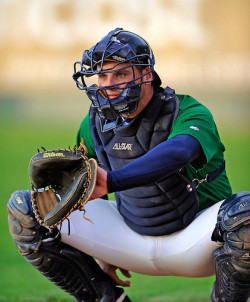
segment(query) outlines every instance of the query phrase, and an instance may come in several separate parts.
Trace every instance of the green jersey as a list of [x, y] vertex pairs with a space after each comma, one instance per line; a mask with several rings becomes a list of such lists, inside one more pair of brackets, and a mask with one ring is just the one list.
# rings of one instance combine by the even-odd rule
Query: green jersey
[[[206, 107], [188, 95], [181, 95], [177, 94], [179, 101], [179, 112], [173, 124], [171, 132], [168, 139], [184, 134], [192, 136], [199, 141], [206, 159], [206, 161], [203, 166], [198, 169], [189, 164], [182, 169], [183, 174], [190, 180], [197, 179], [204, 179], [206, 175], [214, 171], [220, 167], [224, 159], [223, 154], [225, 148], [221, 141], [212, 115]], [[216, 179], [209, 183], [205, 182], [202, 183], [198, 186], [197, 191], [200, 202], [199, 210], [205, 209], [217, 202], [226, 198], [232, 194], [231, 187], [225, 171], [225, 169]], [[96, 158], [95, 150], [89, 124], [89, 115], [87, 115], [81, 123], [77, 136], [77, 145], [83, 137], [83, 139], [88, 151], [88, 156]]]

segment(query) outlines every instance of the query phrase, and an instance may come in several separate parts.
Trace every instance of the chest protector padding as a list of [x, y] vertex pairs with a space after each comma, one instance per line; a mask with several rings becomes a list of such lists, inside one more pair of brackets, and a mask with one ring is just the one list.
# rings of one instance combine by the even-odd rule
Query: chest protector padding
[[[193, 185], [186, 177], [178, 172], [165, 177], [158, 181], [147, 186], [138, 187], [115, 193], [118, 209], [127, 224], [136, 232], [145, 235], [157, 236], [169, 234], [184, 228], [193, 220], [198, 209], [198, 199], [197, 194]], [[171, 131], [172, 125], [179, 109], [179, 102], [172, 89], [166, 88], [163, 92], [155, 94], [146, 109], [128, 124], [113, 130], [105, 132], [101, 132], [99, 117], [94, 108], [90, 108], [90, 126], [93, 138], [95, 149], [98, 159], [106, 170], [114, 170], [120, 168], [146, 153], [159, 144], [167, 139]]]

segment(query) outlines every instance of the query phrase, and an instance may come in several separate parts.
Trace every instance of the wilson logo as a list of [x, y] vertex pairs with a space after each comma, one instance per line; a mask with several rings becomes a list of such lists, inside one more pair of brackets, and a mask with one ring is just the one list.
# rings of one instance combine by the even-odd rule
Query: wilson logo
[[128, 151], [132, 150], [132, 144], [126, 143], [115, 143], [113, 147], [114, 150], [130, 150]]
[[54, 152], [50, 153], [45, 153], [43, 154], [43, 158], [54, 157], [64, 157], [64, 154], [59, 152], [56, 153]]

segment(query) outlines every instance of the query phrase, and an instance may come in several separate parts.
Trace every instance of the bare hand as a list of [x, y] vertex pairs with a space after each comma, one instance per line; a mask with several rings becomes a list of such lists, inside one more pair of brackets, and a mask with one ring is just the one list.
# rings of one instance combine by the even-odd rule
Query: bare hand
[[108, 193], [107, 186], [107, 173], [105, 170], [98, 166], [97, 169], [97, 174], [96, 185], [92, 194], [90, 198], [90, 200], [91, 200], [102, 197]]
[[130, 272], [127, 270], [120, 268], [117, 267], [107, 263], [101, 260], [96, 259], [96, 261], [105, 273], [107, 273], [117, 284], [122, 286], [125, 287], [130, 287], [130, 281], [128, 280], [123, 280], [118, 277], [116, 270], [119, 269], [124, 276], [128, 278], [132, 277], [131, 276]]

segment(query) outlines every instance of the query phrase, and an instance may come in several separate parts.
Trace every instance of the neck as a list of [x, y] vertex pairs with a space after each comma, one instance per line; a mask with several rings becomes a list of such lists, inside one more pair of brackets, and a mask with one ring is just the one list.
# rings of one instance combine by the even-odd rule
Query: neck
[[152, 85], [148, 85], [150, 86], [144, 88], [146, 89], [142, 91], [142, 94], [140, 99], [138, 103], [138, 106], [135, 112], [131, 113], [129, 116], [129, 118], [133, 118], [139, 114], [140, 112], [144, 110], [151, 100], [153, 95], [153, 87]]

